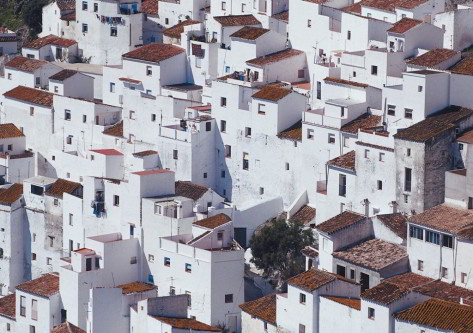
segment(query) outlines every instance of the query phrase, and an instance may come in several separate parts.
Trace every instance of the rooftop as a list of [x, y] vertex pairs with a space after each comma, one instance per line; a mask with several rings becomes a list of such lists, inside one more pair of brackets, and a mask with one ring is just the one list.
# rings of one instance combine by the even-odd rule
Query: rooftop
[[350, 298], [341, 297], [327, 296], [320, 296], [326, 298], [334, 302], [338, 303], [356, 310], [359, 311], [361, 310], [361, 301], [360, 299]]
[[195, 222], [192, 224], [194, 225], [202, 227], [209, 229], [214, 229], [231, 221], [231, 218], [225, 214], [221, 213]]
[[218, 332], [222, 332], [222, 330], [208, 325], [198, 321], [194, 319], [184, 318], [175, 318], [167, 317], [153, 316], [154, 318], [171, 326], [177, 329], [185, 329], [195, 331], [205, 331]]
[[62, 11], [66, 11], [75, 10], [76, 6], [75, 5], [75, 0], [56, 0], [56, 3], [60, 10]]
[[431, 282], [434, 281], [433, 279], [420, 275], [410, 272], [398, 275], [386, 279], [383, 281], [397, 286], [401, 288], [407, 288], [405, 289], [417, 287]]
[[182, 33], [184, 32], [184, 27], [187, 26], [195, 24], [200, 24], [201, 22], [194, 20], [192, 20], [188, 19], [174, 26], [167, 29], [163, 30], [163, 35], [174, 38], [180, 38]]
[[241, 26], [254, 25], [258, 25], [262, 24], [252, 15], [251, 14], [247, 15], [240, 15], [218, 16], [214, 16], [213, 18], [219, 23], [223, 26]]
[[461, 142], [466, 143], [472, 144], [473, 142], [473, 130], [469, 130], [461, 135], [461, 136], [457, 138], [457, 141]]
[[291, 89], [283, 88], [272, 86], [266, 86], [258, 91], [250, 97], [254, 98], [266, 100], [275, 102], [283, 98], [291, 93], [292, 91]]
[[79, 183], [73, 182], [60, 178], [56, 180], [56, 182], [44, 193], [47, 195], [62, 199], [64, 193], [72, 194], [78, 190], [81, 186], [81, 184]]
[[364, 220], [365, 216], [360, 214], [349, 211], [345, 211], [340, 214], [335, 216], [328, 220], [316, 226], [316, 229], [326, 234], [330, 235], [353, 225]]
[[289, 19], [289, 10], [286, 10], [272, 16], [272, 18], [288, 23]]
[[230, 37], [243, 39], [250, 40], [255, 40], [264, 35], [265, 34], [271, 30], [267, 29], [256, 27], [246, 26], [230, 35]]
[[464, 58], [457, 63], [448, 69], [452, 72], [452, 73], [466, 75], [473, 75], [473, 58]]
[[356, 171], [355, 166], [356, 157], [356, 153], [354, 150], [328, 161], [327, 165], [336, 167], [351, 171]]
[[87, 332], [74, 325], [66, 321], [66, 322], [63, 323], [51, 329], [51, 333], [85, 333]]
[[5, 64], [5, 67], [10, 68], [14, 68], [23, 71], [32, 73], [48, 63], [48, 62], [42, 60], [32, 59], [25, 57], [21, 56], [17, 56]]
[[203, 88], [202, 86], [190, 83], [180, 83], [182, 84], [165, 85], [161, 87], [164, 89], [166, 89], [178, 91], [185, 91], [183, 92], [191, 91], [202, 90]]
[[407, 219], [406, 218], [403, 214], [399, 213], [395, 213], [391, 214], [384, 214], [378, 215], [376, 216], [383, 225], [389, 229], [394, 233], [401, 238], [405, 240], [407, 239], [407, 222], [406, 224]]
[[59, 276], [55, 274], [51, 273], [47, 273], [33, 280], [19, 284], [16, 287], [17, 290], [44, 297], [48, 297], [53, 295], [59, 292]]
[[342, 126], [341, 129], [343, 132], [354, 133], [352, 134], [357, 134], [359, 129], [363, 129], [375, 127], [380, 125], [381, 123], [381, 116], [371, 114], [367, 112]]
[[89, 151], [92, 152], [108, 156], [123, 156], [123, 153], [115, 149], [94, 149]]
[[49, 45], [53, 45], [63, 47], [69, 47], [78, 43], [74, 40], [62, 38], [56, 36], [51, 34], [51, 35], [46, 36], [32, 41], [22, 46], [25, 48], [35, 49], [39, 49], [45, 46]]
[[141, 8], [140, 9], [142, 13], [150, 15], [158, 15], [159, 5], [159, 0], [143, 0], [141, 4]]
[[406, 32], [420, 24], [423, 23], [422, 21], [405, 17], [406, 18], [403, 18], [399, 21], [394, 24], [391, 28], [386, 31], [388, 32], [402, 34]]
[[14, 293], [0, 298], [0, 316], [1, 316], [14, 319], [16, 316], [16, 306], [15, 308], [16, 300], [16, 294]]
[[158, 287], [157, 286], [137, 281], [117, 286], [117, 288], [121, 288], [122, 290], [122, 294], [128, 295], [129, 294], [146, 292], [147, 291], [154, 290]]
[[245, 312], [249, 314], [265, 321], [271, 324], [276, 325], [276, 294], [272, 294], [265, 296], [253, 301], [247, 302], [240, 305], [240, 308]]
[[351, 280], [345, 278], [336, 274], [331, 273], [324, 271], [319, 270], [315, 268], [309, 270], [297, 275], [293, 277], [288, 280], [288, 285], [294, 286], [309, 292], [311, 292], [325, 285], [338, 279], [347, 282], [354, 284], [358, 284]]
[[448, 49], [441, 49], [437, 49], [431, 50], [421, 55], [406, 61], [407, 64], [412, 65], [424, 67], [434, 67], [439, 64], [460, 53], [456, 51]]
[[436, 113], [417, 123], [403, 130], [399, 131], [394, 135], [395, 139], [400, 139], [418, 142], [425, 142], [447, 131], [455, 129], [458, 122], [473, 115], [473, 110], [456, 106], [451, 106], [437, 113]]
[[208, 191], [209, 191], [209, 188], [201, 185], [195, 184], [189, 181], [176, 181], [175, 184], [175, 195], [184, 197], [197, 201]]
[[102, 132], [104, 134], [113, 136], [118, 137], [122, 137], [123, 139], [123, 120], [106, 129]]
[[65, 69], [49, 77], [50, 80], [63, 81], [64, 81], [69, 78], [78, 73], [77, 71], [68, 69]]
[[316, 216], [316, 208], [308, 206], [309, 205], [304, 205], [290, 218], [291, 220], [300, 222], [304, 225], [308, 224], [314, 220]]
[[8, 187], [4, 187], [0, 188], [0, 204], [9, 205], [10, 205], [16, 201], [22, 196], [23, 192], [23, 185], [21, 184], [15, 183]]
[[383, 282], [374, 287], [366, 290], [360, 295], [362, 299], [377, 303], [379, 304], [388, 305], [402, 298], [402, 297], [410, 292], [410, 290], [387, 282]]
[[21, 130], [16, 127], [17, 126], [12, 123], [8, 123], [4, 124], [0, 124], [0, 139], [12, 138], [17, 137], [24, 137], [24, 135], [21, 131]]
[[172, 45], [168, 44], [156, 43], [151, 43], [144, 46], [138, 48], [130, 52], [123, 54], [122, 57], [128, 59], [132, 59], [158, 63], [165, 60], [185, 52], [185, 50], [179, 47]]
[[293, 125], [279, 133], [278, 136], [281, 139], [285, 139], [301, 141], [302, 139], [302, 120], [300, 120]]
[[280, 61], [304, 54], [304, 52], [299, 50], [289, 48], [281, 51], [280, 51], [263, 56], [246, 61], [247, 64], [257, 66], [262, 66]]
[[469, 289], [463, 288], [449, 283], [443, 282], [439, 280], [435, 280], [430, 282], [423, 284], [413, 288], [414, 291], [419, 293], [430, 297], [439, 299], [459, 303], [462, 299], [464, 300], [473, 301], [473, 291]]
[[23, 86], [17, 86], [17, 87], [3, 94], [5, 97], [23, 101], [42, 106], [48, 107], [52, 107], [53, 103], [53, 98], [54, 94], [41, 90], [27, 87]]
[[408, 9], [413, 9], [428, 1], [426, 0], [363, 0], [360, 2], [360, 6], [364, 6], [368, 7], [375, 8], [386, 11], [394, 12], [396, 7]]
[[154, 155], [158, 154], [158, 152], [154, 150], [147, 150], [143, 151], [131, 154], [135, 157], [143, 157], [147, 156]]
[[135, 172], [132, 173], [139, 176], [153, 175], [151, 174], [154, 174], [171, 173], [172, 171], [165, 169], [149, 169], [151, 170], [146, 170]]
[[313, 258], [318, 257], [319, 254], [317, 250], [310, 246], [306, 246], [305, 248], [301, 250], [301, 252], [304, 256]]
[[323, 80], [327, 83], [332, 83], [346, 85], [363, 88], [365, 88], [369, 86], [368, 84], [361, 83], [353, 81], [346, 80], [337, 78], [329, 77], [327, 77]]

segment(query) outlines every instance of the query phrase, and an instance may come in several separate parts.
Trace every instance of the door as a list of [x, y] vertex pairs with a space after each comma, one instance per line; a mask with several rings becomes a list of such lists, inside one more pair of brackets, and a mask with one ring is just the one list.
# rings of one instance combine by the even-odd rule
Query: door
[[231, 333], [237, 332], [237, 316], [229, 316], [228, 319], [228, 332]]
[[96, 125], [99, 125], [99, 116], [96, 116], [95, 121]]
[[360, 273], [360, 278], [361, 290], [362, 292], [367, 289], [369, 289], [369, 275], [364, 273]]
[[346, 273], [346, 268], [343, 266], [337, 265], [337, 274], [343, 277], [347, 276], [345, 275]]
[[91, 271], [92, 263], [92, 258], [86, 258], [86, 271]]
[[247, 247], [247, 239], [246, 235], [247, 231], [246, 228], [234, 228], [235, 239], [240, 245], [241, 246], [246, 249]]

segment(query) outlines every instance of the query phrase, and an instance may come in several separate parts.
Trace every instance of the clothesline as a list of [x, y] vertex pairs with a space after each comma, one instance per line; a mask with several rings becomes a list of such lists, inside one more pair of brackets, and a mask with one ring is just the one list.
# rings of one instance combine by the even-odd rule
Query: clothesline
[[119, 17], [110, 17], [96, 14], [96, 17], [103, 23], [113, 24], [116, 25], [118, 24], [125, 25], [125, 21], [123, 18]]

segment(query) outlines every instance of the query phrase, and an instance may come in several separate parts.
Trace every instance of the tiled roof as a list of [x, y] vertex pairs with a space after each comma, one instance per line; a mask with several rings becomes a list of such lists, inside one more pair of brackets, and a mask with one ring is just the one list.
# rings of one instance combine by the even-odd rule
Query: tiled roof
[[399, 213], [395, 213], [391, 214], [387, 214], [377, 215], [377, 217], [384, 226], [385, 226], [393, 232], [398, 236], [405, 240], [406, 238], [407, 240], [407, 224], [406, 222], [407, 220], [403, 214]]
[[315, 219], [316, 215], [316, 208], [308, 206], [309, 205], [303, 205], [290, 219], [294, 221], [298, 221], [304, 225], [305, 225], [311, 222]]
[[261, 99], [271, 101], [277, 101], [283, 98], [291, 93], [293, 91], [290, 89], [271, 86], [267, 86], [261, 89], [251, 96], [253, 98]]
[[387, 282], [382, 282], [382, 283], [372, 288], [365, 290], [361, 295], [362, 299], [381, 304], [388, 305], [402, 298], [402, 297], [410, 292], [410, 290]]
[[26, 57], [21, 56], [17, 56], [5, 64], [5, 67], [18, 69], [19, 70], [33, 73], [35, 71], [43, 66], [47, 64], [47, 62], [42, 60], [32, 59], [30, 59]]
[[433, 328], [437, 330], [459, 333], [464, 332], [473, 332], [473, 307], [436, 299], [430, 299], [412, 307], [398, 312], [393, 315], [396, 320], [412, 323]]
[[378, 239], [372, 239], [342, 251], [333, 252], [332, 257], [375, 271], [379, 271], [396, 263], [408, 257], [407, 251], [405, 247]]
[[13, 42], [18, 41], [17, 37], [15, 36], [0, 36], [0, 42]]
[[174, 26], [164, 30], [162, 33], [166, 36], [174, 38], [180, 38], [182, 33], [184, 32], [184, 27], [190, 25], [196, 24], [200, 24], [201, 22], [193, 20], [188, 19]]
[[365, 219], [364, 215], [359, 214], [349, 211], [345, 211], [340, 214], [316, 226], [316, 229], [330, 235], [341, 230], [349, 227]]
[[343, 11], [350, 13], [359, 14], [357, 15], [361, 14], [361, 5], [363, 1], [360, 1], [346, 7], [342, 8]]
[[458, 303], [462, 300], [473, 300], [473, 291], [468, 289], [437, 280], [430, 282], [413, 288], [414, 291], [419, 293], [430, 297]]
[[394, 152], [394, 148], [387, 147], [385, 146], [377, 145], [365, 142], [360, 141], [356, 141], [356, 144], [359, 145], [366, 147], [370, 147], [371, 148], [383, 150], [391, 152]]
[[411, 59], [407, 61], [406, 60], [407, 64], [412, 65], [426, 67], [433, 67], [441, 63], [460, 53], [454, 50], [446, 49], [437, 49], [431, 50], [421, 55]]
[[24, 135], [21, 131], [21, 130], [16, 127], [13, 123], [7, 123], [5, 124], [0, 124], [0, 139], [10, 138], [19, 137], [23, 137]]
[[209, 189], [209, 188], [204, 186], [193, 183], [189, 181], [176, 181], [175, 184], [175, 195], [185, 197], [191, 199], [195, 201], [199, 200]]
[[133, 156], [138, 157], [142, 157], [158, 154], [158, 152], [154, 150], [144, 150], [146, 151], [136, 152], [138, 153], [133, 153]]
[[315, 249], [309, 246], [306, 246], [305, 248], [301, 250], [301, 253], [305, 256], [313, 258], [318, 257], [319, 254], [318, 253]]
[[391, 28], [387, 30], [388, 32], [402, 34], [406, 32], [420, 24], [423, 23], [422, 21], [405, 17], [406, 18], [403, 18], [399, 21], [394, 24]]
[[461, 136], [457, 138], [457, 141], [460, 142], [472, 144], [473, 142], [473, 130], [469, 130], [461, 135]]
[[265, 321], [274, 325], [276, 325], [276, 294], [272, 294], [265, 296], [253, 301], [247, 302], [240, 305], [240, 308], [245, 312], [249, 314]]
[[355, 171], [356, 152], [354, 150], [335, 158], [327, 162], [327, 165], [336, 167], [352, 171]]
[[69, 47], [78, 43], [74, 40], [62, 38], [56, 36], [51, 34], [47, 36], [40, 38], [37, 39], [28, 43], [23, 46], [25, 48], [35, 49], [39, 49], [45, 46], [49, 45], [53, 45], [63, 47]]
[[340, 84], [353, 86], [358, 87], [365, 88], [369, 86], [368, 84], [361, 83], [353, 81], [346, 80], [332, 77], [327, 77], [323, 80], [327, 83], [335, 83]]
[[473, 75], [473, 58], [465, 58], [460, 61], [448, 69], [452, 72], [452, 73], [466, 75]]
[[347, 282], [354, 284], [358, 284], [351, 280], [345, 278], [336, 274], [331, 273], [324, 271], [319, 270], [315, 268], [311, 269], [293, 277], [288, 280], [288, 284], [297, 287], [306, 291], [311, 292], [325, 285], [338, 279]]
[[0, 204], [9, 205], [10, 205], [16, 201], [22, 196], [23, 192], [23, 185], [17, 183], [13, 183], [10, 187], [6, 188], [0, 188]]
[[247, 64], [258, 66], [262, 66], [273, 63], [277, 62], [293, 57], [297, 56], [304, 53], [305, 52], [298, 50], [289, 48], [281, 51], [280, 51], [263, 56], [246, 61]]
[[363, 0], [360, 2], [360, 6], [363, 6], [375, 8], [387, 11], [394, 12], [396, 7], [404, 8], [409, 9], [413, 9], [421, 5], [428, 0]]
[[381, 120], [381, 116], [369, 114], [370, 113], [365, 113], [360, 116], [344, 125], [341, 127], [341, 131], [355, 134], [358, 133], [359, 128], [360, 129], [364, 129], [374, 127], [380, 125]]
[[143, 176], [155, 174], [167, 173], [171, 173], [172, 171], [165, 169], [149, 169], [151, 170], [146, 170], [135, 172], [132, 173], [139, 176]]
[[115, 149], [93, 149], [95, 150], [90, 150], [90, 152], [94, 152], [100, 154], [108, 156], [121, 156], [124, 154], [119, 151]]
[[2, 316], [14, 319], [16, 315], [16, 306], [15, 308], [16, 300], [16, 294], [14, 293], [0, 298], [0, 316]]
[[361, 301], [360, 299], [350, 298], [341, 297], [327, 296], [320, 296], [330, 300], [351, 308], [356, 310], [359, 311], [361, 310]]
[[56, 2], [60, 10], [63, 11], [75, 10], [76, 7], [75, 0], [56, 0]]
[[445, 204], [441, 204], [409, 218], [409, 222], [411, 222], [420, 225], [437, 230], [459, 235], [461, 231], [473, 228], [473, 211], [451, 207]]
[[141, 12], [145, 14], [152, 15], [158, 15], [159, 5], [159, 0], [143, 0], [141, 6]]
[[434, 281], [433, 279], [420, 275], [410, 272], [402, 274], [401, 274], [385, 279], [383, 282], [389, 283], [396, 286], [407, 289], [417, 287], [431, 282]]
[[123, 137], [123, 121], [121, 121], [116, 124], [106, 129], [102, 132], [104, 134], [113, 136], [118, 137]]
[[214, 19], [223, 26], [238, 26], [257, 25], [261, 24], [253, 15], [249, 14], [250, 15], [239, 15], [219, 16], [215, 16]]
[[141, 60], [145, 61], [158, 63], [165, 60], [185, 52], [185, 50], [179, 47], [173, 45], [167, 44], [155, 43], [151, 43], [144, 46], [138, 48], [130, 52], [123, 54], [122, 58]]
[[222, 330], [208, 325], [198, 321], [194, 319], [184, 318], [176, 318], [166, 317], [154, 316], [152, 317], [167, 324], [177, 329], [185, 329], [195, 331], [205, 331], [218, 332], [222, 332]]
[[15, 289], [32, 294], [44, 297], [48, 297], [53, 295], [59, 292], [59, 276], [51, 273], [47, 273], [36, 279], [17, 285]]
[[249, 40], [255, 40], [270, 31], [269, 29], [266, 29], [258, 27], [245, 26], [239, 30], [230, 35], [230, 37], [239, 38]]
[[193, 223], [193, 225], [195, 225], [206, 228], [210, 229], [214, 229], [231, 221], [231, 218], [225, 214], [221, 213], [211, 217], [200, 220]]
[[128, 295], [126, 294], [140, 293], [156, 289], [157, 287], [154, 285], [149, 284], [137, 281], [117, 286], [117, 288], [121, 288], [122, 290], [122, 294]]
[[289, 17], [289, 10], [287, 10], [282, 12], [281, 12], [272, 16], [272, 18], [283, 21], [287, 23], [288, 23]]
[[51, 333], [85, 333], [87, 332], [74, 325], [66, 321], [66, 322], [63, 323], [51, 329]]
[[23, 86], [17, 86], [17, 87], [3, 94], [6, 97], [11, 98], [39, 105], [48, 107], [52, 107], [53, 101], [53, 94], [42, 90], [27, 87]]
[[78, 72], [74, 70], [65, 69], [49, 77], [50, 80], [63, 81], [69, 78], [78, 73]]
[[75, 21], [76, 19], [76, 13], [74, 12], [70, 12], [72, 13], [68, 13], [61, 16], [60, 19], [64, 21]]
[[281, 139], [285, 139], [301, 141], [302, 139], [302, 120], [300, 120], [293, 125], [279, 133], [278, 136]]
[[425, 142], [449, 130], [454, 130], [456, 126], [456, 123], [465, 118], [473, 116], [473, 110], [456, 106], [450, 106], [444, 110], [428, 117], [422, 121], [415, 124], [403, 130], [399, 131], [394, 135], [395, 139], [401, 139], [419, 142]]
[[52, 185], [45, 193], [47, 195], [62, 199], [64, 193], [72, 194], [78, 189], [82, 186], [80, 185], [82, 184], [74, 182], [59, 178]]
[[91, 255], [95, 254], [95, 251], [91, 249], [87, 248], [81, 248], [79, 249], [73, 250], [72, 252], [85, 255]]

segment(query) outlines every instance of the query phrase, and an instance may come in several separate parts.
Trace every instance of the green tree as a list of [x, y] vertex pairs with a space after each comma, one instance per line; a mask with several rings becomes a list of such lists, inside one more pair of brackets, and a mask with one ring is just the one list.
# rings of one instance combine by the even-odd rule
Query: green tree
[[265, 276], [278, 279], [278, 285], [285, 290], [287, 280], [291, 277], [302, 272], [305, 267], [305, 259], [301, 253], [301, 251], [305, 246], [313, 244], [314, 238], [312, 230], [308, 229], [304, 229], [302, 224], [297, 221], [287, 221], [283, 218], [278, 218], [272, 220], [259, 231], [253, 234], [250, 244], [252, 251], [253, 258], [251, 260], [259, 270], [263, 270]]
[[23, 11], [23, 18], [24, 22], [28, 25], [34, 35], [38, 34], [42, 28], [42, 7], [48, 4], [48, 0], [29, 0], [24, 4]]

